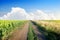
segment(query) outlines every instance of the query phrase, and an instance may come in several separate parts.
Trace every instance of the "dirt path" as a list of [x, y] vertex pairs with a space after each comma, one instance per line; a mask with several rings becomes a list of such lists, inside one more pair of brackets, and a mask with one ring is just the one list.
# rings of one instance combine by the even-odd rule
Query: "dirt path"
[[27, 39], [28, 27], [29, 27], [28, 24], [29, 23], [25, 24], [23, 28], [21, 29], [16, 30], [11, 36], [8, 40], [27, 40]]
[[45, 36], [38, 30], [37, 26], [32, 23], [32, 26], [36, 35], [38, 39], [39, 40], [46, 40]]

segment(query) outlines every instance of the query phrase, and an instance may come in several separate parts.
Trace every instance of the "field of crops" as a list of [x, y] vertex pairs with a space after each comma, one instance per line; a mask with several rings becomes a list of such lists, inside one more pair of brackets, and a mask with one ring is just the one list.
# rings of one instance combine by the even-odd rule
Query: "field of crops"
[[39, 28], [46, 37], [48, 40], [60, 40], [60, 20], [42, 20], [40, 21], [35, 21], [36, 23], [39, 27]]
[[22, 27], [20, 26], [22, 26], [27, 22], [24, 20], [0, 20], [0, 40], [3, 40], [11, 34], [15, 29], [20, 28]]

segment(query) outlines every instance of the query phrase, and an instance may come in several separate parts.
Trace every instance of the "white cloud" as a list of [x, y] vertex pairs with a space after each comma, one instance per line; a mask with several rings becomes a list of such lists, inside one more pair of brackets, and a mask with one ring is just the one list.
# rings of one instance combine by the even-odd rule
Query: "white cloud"
[[53, 20], [57, 18], [53, 15], [55, 14], [48, 14], [44, 12], [41, 10], [36, 10], [35, 12], [31, 12], [29, 13], [25, 11], [25, 9], [18, 7], [12, 7], [11, 12], [10, 12], [5, 15], [1, 17], [0, 18], [0, 19], [13, 20], [17, 19], [18, 20]]
[[[11, 11], [12, 12], [10, 12], [0, 18], [3, 19], [11, 19], [9, 20], [13, 19], [17, 19], [18, 21], [18, 19], [25, 20], [23, 19], [28, 19], [29, 15], [28, 14], [24, 9], [18, 7], [14, 8], [14, 6]], [[27, 18], [27, 16], [28, 16], [28, 17]]]

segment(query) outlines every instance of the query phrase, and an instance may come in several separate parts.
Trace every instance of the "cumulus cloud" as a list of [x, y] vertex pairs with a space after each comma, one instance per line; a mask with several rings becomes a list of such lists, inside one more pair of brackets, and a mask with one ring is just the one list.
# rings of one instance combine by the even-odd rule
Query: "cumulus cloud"
[[34, 12], [29, 12], [31, 13], [26, 12], [26, 10], [22, 8], [18, 7], [12, 7], [11, 11], [5, 15], [1, 17], [0, 18], [0, 19], [5, 20], [17, 20], [15, 19], [20, 20], [53, 20], [57, 18], [54, 16], [54, 14], [48, 14], [44, 12], [41, 10], [37, 10]]
[[[1, 17], [0, 17], [0, 19], [9, 19], [10, 21], [11, 19], [15, 20], [16, 18], [18, 21], [20, 18], [21, 20], [30, 19], [28, 18], [29, 16], [28, 13], [23, 8], [16, 7], [16, 8], [13, 7], [11, 10], [12, 11]], [[28, 17], [27, 17], [28, 16]]]

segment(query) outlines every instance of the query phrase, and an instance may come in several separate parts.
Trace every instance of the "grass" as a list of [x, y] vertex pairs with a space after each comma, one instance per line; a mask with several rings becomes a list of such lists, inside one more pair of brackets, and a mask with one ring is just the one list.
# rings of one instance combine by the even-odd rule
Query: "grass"
[[29, 25], [28, 36], [27, 40], [38, 40], [36, 35], [35, 35], [34, 31], [32, 27], [32, 26], [31, 22]]
[[15, 29], [19, 28], [27, 22], [23, 20], [24, 21], [20, 20], [0, 20], [0, 40], [5, 40]]

